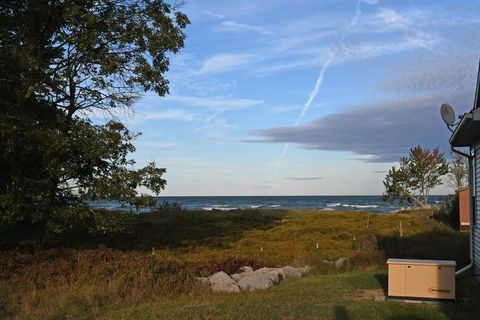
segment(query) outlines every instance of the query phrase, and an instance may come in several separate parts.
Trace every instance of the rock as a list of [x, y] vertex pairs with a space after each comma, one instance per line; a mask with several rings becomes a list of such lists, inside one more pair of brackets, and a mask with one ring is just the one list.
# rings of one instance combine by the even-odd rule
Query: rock
[[252, 272], [241, 272], [243, 273], [239, 273], [230, 275], [234, 280], [238, 281], [245, 277], [250, 275], [254, 273]]
[[239, 292], [240, 290], [239, 286], [238, 285], [234, 279], [233, 279], [223, 271], [221, 271], [216, 273], [208, 278], [212, 291], [217, 292]]
[[273, 286], [273, 282], [272, 281], [269, 277], [262, 273], [253, 273], [243, 278], [239, 281], [238, 280], [238, 285], [242, 290], [247, 291], [253, 291], [259, 289], [267, 289]]
[[248, 266], [242, 266], [240, 269], [240, 271], [245, 272], [253, 272], [253, 271], [252, 267]]
[[347, 268], [349, 264], [349, 258], [347, 257], [341, 257], [343, 258], [339, 258], [335, 263], [335, 267], [337, 271], [345, 271]]
[[196, 277], [197, 281], [198, 279], [202, 285], [206, 287], [210, 287], [210, 282], [208, 277]]
[[331, 266], [335, 265], [335, 263], [336, 261], [327, 260], [323, 260], [323, 264], [324, 263], [328, 265], [332, 265]]
[[281, 267], [281, 272], [283, 279], [292, 278], [300, 278], [302, 275], [302, 273], [296, 268], [290, 266], [286, 266], [282, 268]]
[[265, 267], [255, 270], [255, 273], [259, 274], [263, 274], [267, 276], [274, 284], [278, 284], [283, 278], [283, 274], [281, 270], [281, 268], [270, 268]]
[[302, 276], [310, 272], [311, 271], [311, 267], [307, 265], [306, 266], [298, 268], [297, 269], [302, 275]]

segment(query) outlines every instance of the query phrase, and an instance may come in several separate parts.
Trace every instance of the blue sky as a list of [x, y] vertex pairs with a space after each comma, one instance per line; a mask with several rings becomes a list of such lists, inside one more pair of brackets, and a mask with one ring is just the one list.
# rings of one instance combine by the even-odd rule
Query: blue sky
[[[413, 146], [440, 147], [446, 151], [449, 134], [439, 115], [439, 106], [444, 102], [450, 102], [458, 113], [471, 110], [480, 49], [480, 2], [476, 1], [287, 1], [191, 1], [182, 8], [192, 21], [186, 32], [187, 36], [185, 48], [171, 59], [171, 67], [167, 75], [171, 86], [170, 95], [161, 98], [149, 92], [136, 104], [136, 113], [122, 117], [132, 130], [144, 132], [137, 142], [137, 150], [133, 156], [139, 166], [153, 160], [160, 166], [167, 167], [165, 195], [307, 195], [382, 194], [385, 172]], [[434, 192], [445, 193], [451, 190], [442, 186]]]

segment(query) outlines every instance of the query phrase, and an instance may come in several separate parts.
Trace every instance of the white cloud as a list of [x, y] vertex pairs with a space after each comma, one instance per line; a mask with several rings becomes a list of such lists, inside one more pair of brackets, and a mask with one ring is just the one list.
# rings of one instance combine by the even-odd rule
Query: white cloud
[[216, 29], [220, 31], [235, 32], [254, 32], [263, 34], [267, 35], [268, 34], [273, 34], [273, 32], [261, 26], [252, 25], [235, 22], [236, 21], [226, 20], [228, 21], [223, 21], [220, 26], [220, 27]]
[[211, 11], [206, 10], [205, 12], [204, 10], [204, 14], [205, 14], [211, 17], [218, 18], [222, 19], [226, 17], [225, 16]]
[[204, 107], [210, 110], [218, 112], [226, 111], [236, 109], [241, 109], [264, 103], [262, 100], [244, 99], [235, 99], [223, 97], [206, 97], [184, 96], [167, 96], [164, 100], [177, 101], [186, 105], [191, 105]]
[[156, 112], [148, 112], [137, 115], [136, 119], [139, 121], [158, 120], [164, 120], [185, 121], [191, 121], [195, 118], [194, 114], [189, 113], [183, 110], [177, 109], [168, 109], [168, 110]]
[[254, 55], [250, 54], [220, 54], [212, 57], [206, 60], [201, 68], [198, 72], [200, 74], [218, 73], [235, 69], [244, 65], [249, 64], [257, 60]]

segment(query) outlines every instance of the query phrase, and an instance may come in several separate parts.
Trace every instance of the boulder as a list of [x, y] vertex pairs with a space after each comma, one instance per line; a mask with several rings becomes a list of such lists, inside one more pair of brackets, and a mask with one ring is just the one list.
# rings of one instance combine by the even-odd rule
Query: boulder
[[238, 285], [242, 290], [247, 291], [253, 291], [259, 289], [267, 289], [273, 286], [273, 282], [272, 281], [269, 277], [262, 273], [252, 273], [248, 276], [244, 277], [238, 281]]
[[281, 269], [282, 278], [284, 279], [293, 278], [300, 278], [302, 275], [302, 273], [296, 268], [290, 266], [286, 266], [282, 268]]
[[347, 268], [349, 264], [349, 258], [347, 257], [341, 257], [343, 258], [339, 258], [335, 263], [335, 267], [337, 271], [345, 271]]
[[283, 278], [283, 274], [282, 273], [281, 268], [270, 268], [265, 267], [255, 270], [255, 273], [259, 274], [263, 274], [267, 276], [274, 284], [278, 284]]
[[302, 275], [302, 276], [310, 272], [311, 271], [311, 267], [307, 265], [306, 266], [298, 268], [297, 269]]
[[238, 285], [235, 280], [230, 277], [229, 275], [222, 271], [221, 271], [214, 274], [208, 278], [212, 291], [217, 292], [239, 292], [240, 290], [239, 286]]
[[252, 267], [248, 266], [242, 266], [240, 269], [241, 272], [253, 272], [253, 271]]
[[238, 281], [245, 277], [253, 274], [253, 272], [241, 272], [243, 273], [238, 273], [230, 275], [234, 280]]

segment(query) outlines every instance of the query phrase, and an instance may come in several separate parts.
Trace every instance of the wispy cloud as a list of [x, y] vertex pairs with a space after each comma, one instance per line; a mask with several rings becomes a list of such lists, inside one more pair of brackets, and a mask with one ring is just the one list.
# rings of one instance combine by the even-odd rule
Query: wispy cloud
[[305, 181], [309, 181], [320, 180], [324, 178], [322, 177], [286, 177], [284, 178], [288, 180]]
[[258, 105], [263, 103], [263, 100], [243, 99], [238, 99], [223, 97], [207, 97], [185, 96], [174, 95], [165, 97], [165, 100], [176, 101], [186, 105], [198, 106], [206, 108], [213, 111], [220, 112], [237, 109], [247, 108], [253, 106]]
[[301, 110], [302, 106], [277, 106], [272, 108], [271, 107], [270, 111], [276, 113], [283, 113], [288, 112]]
[[159, 120], [163, 120], [186, 121], [191, 121], [195, 119], [195, 115], [184, 110], [178, 109], [170, 109], [163, 111], [153, 112], [141, 113], [137, 115], [136, 120], [137, 121]]
[[240, 33], [245, 32], [253, 32], [263, 34], [265, 35], [272, 34], [274, 33], [262, 26], [253, 25], [245, 24], [229, 20], [225, 21], [223, 21], [217, 29], [217, 30], [227, 32], [236, 32]]
[[203, 75], [207, 74], [223, 72], [232, 70], [251, 63], [258, 60], [254, 55], [250, 54], [218, 54], [204, 61], [202, 66], [198, 72], [199, 75]]
[[211, 17], [222, 19], [226, 17], [225, 16], [211, 11], [205, 10], [204, 13], [205, 14]]

